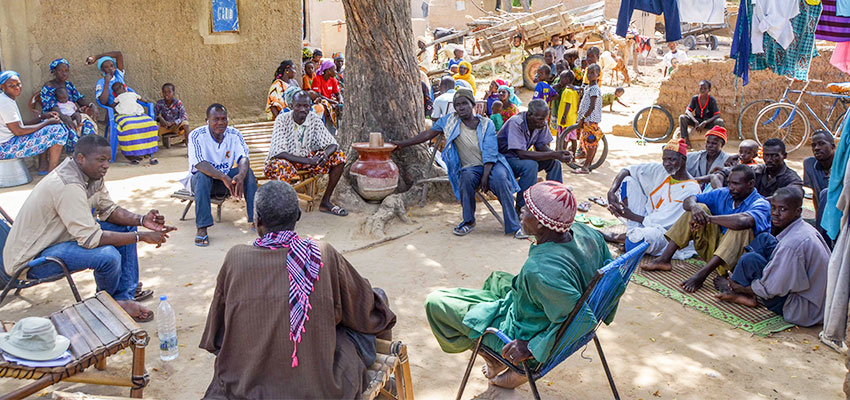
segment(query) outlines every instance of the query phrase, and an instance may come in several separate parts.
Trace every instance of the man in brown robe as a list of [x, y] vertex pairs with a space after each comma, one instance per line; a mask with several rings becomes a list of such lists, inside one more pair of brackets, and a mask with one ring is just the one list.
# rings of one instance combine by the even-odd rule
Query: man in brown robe
[[228, 252], [220, 271], [200, 347], [217, 355], [213, 379], [205, 394], [204, 399], [243, 398], [247, 399], [356, 398], [368, 386], [367, 368], [375, 356], [375, 336], [387, 339], [397, 319], [379, 289], [375, 291], [347, 260], [329, 244], [299, 238], [293, 230], [300, 215], [296, 193], [288, 183], [272, 181], [262, 186], [256, 193], [256, 224], [260, 238], [252, 245], [237, 245]]

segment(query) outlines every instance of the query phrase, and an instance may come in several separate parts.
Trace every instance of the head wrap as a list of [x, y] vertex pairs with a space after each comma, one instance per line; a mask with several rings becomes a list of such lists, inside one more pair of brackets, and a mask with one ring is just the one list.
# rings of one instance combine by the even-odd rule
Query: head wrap
[[722, 139], [724, 143], [724, 145], [727, 140], [727, 130], [723, 127], [719, 126], [715, 126], [705, 133], [705, 137], [711, 136], [715, 136]]
[[473, 92], [469, 89], [464, 88], [460, 88], [456, 90], [456, 91], [453, 98], [453, 101], [458, 99], [459, 98], [464, 98], [468, 99], [471, 103], [473, 106], [476, 103], [475, 98]]
[[105, 56], [98, 59], [96, 65], [97, 63], [97, 68], [101, 73], [101, 74], [105, 76], [105, 74], [102, 69], [102, 64], [106, 62], [107, 61], [111, 61], [116, 67], [117, 69], [116, 61], [113, 57], [107, 56]]
[[334, 60], [339, 59], [343, 59], [344, 61], [344, 56], [342, 52], [334, 52], [333, 54], [332, 52], [332, 57], [330, 57]]
[[475, 78], [472, 74], [472, 66], [469, 62], [465, 61], [461, 61], [458, 66], [467, 68], [467, 72], [464, 74], [457, 73], [452, 77], [456, 80], [462, 80], [466, 82], [471, 86], [473, 93], [477, 92], [476, 91], [476, 82]]
[[302, 57], [303, 59], [307, 59], [311, 58], [313, 53], [309, 48], [305, 47], [302, 50]]
[[536, 184], [525, 191], [524, 196], [527, 208], [536, 219], [544, 226], [551, 230], [561, 233], [567, 232], [570, 228], [574, 221], [577, 207], [576, 200], [570, 189], [562, 183], [555, 181], [544, 181]]
[[498, 87], [498, 91], [505, 90], [509, 93], [509, 101], [513, 104], [517, 106], [523, 105], [522, 104], [522, 102], [514, 92], [513, 88], [510, 86], [506, 85], [502, 85]]
[[664, 150], [668, 150], [676, 152], [681, 154], [686, 157], [687, 153], [687, 146], [685, 140], [681, 138], [677, 139], [672, 139], [664, 146]]
[[287, 107], [292, 108], [294, 96], [299, 92], [302, 90], [298, 87], [293, 85], [294, 86], [290, 86], [284, 91], [283, 96], [284, 101], [287, 106]]
[[70, 66], [69, 61], [64, 58], [60, 58], [53, 61], [49, 64], [49, 71], [52, 73], [59, 65], [64, 64]]
[[7, 80], [14, 77], [14, 78], [18, 78], [21, 76], [16, 72], [11, 70], [7, 70], [0, 73], [0, 85], [4, 84]]
[[332, 60], [323, 59], [317, 71], [317, 74], [321, 75], [325, 70], [336, 67]]
[[510, 86], [508, 82], [502, 79], [495, 79], [494, 81], [497, 85], [498, 86]]
[[466, 81], [462, 80], [456, 80], [455, 83], [455, 89], [463, 88], [464, 89], [472, 90], [472, 86]]

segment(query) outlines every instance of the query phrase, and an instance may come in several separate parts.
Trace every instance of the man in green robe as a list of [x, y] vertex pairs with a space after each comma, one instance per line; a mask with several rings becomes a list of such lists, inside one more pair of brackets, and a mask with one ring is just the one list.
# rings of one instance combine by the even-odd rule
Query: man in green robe
[[[567, 319], [595, 274], [612, 257], [600, 232], [583, 225], [572, 226], [576, 210], [576, 201], [571, 191], [560, 182], [545, 181], [533, 186], [524, 193], [526, 204], [521, 210], [520, 221], [525, 233], [535, 236], [537, 244], [531, 246], [528, 258], [518, 275], [497, 271], [488, 276], [482, 289], [455, 288], [435, 291], [428, 296], [425, 304], [426, 312], [432, 331], [441, 347], [446, 353], [459, 353], [473, 348], [477, 340], [489, 326], [498, 328], [513, 340], [505, 346], [495, 335], [486, 335], [482, 343], [516, 365], [527, 358], [533, 363], [543, 363], [552, 356], [559, 327]], [[509, 370], [499, 375], [507, 367], [481, 352], [487, 363], [483, 373], [495, 385], [513, 389], [526, 381], [524, 376]], [[569, 341], [577, 339], [593, 329], [597, 321], [591, 310], [585, 305], [575, 318], [584, 328], [573, 338], [564, 338]], [[613, 311], [606, 322], [613, 319]]]

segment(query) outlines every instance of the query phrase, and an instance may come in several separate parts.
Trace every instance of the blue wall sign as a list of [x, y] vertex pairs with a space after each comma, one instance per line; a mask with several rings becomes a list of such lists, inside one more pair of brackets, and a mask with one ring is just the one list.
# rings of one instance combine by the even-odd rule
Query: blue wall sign
[[238, 13], [237, 0], [212, 0], [212, 32], [232, 32], [239, 31], [239, 18]]

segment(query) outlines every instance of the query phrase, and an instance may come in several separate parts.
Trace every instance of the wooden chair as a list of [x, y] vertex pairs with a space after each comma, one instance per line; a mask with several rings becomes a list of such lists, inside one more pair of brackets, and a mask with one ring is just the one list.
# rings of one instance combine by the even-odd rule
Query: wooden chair
[[[599, 326], [612, 312], [627, 287], [630, 277], [642, 258], [649, 244], [643, 243], [598, 270], [583, 293], [573, 310], [559, 328], [549, 360], [533, 368], [525, 361], [518, 365], [503, 358], [499, 353], [481, 345], [483, 337], [488, 334], [496, 335], [506, 345], [512, 339], [496, 328], [487, 328], [485, 333], [479, 338], [474, 348], [457, 395], [457, 400], [460, 400], [479, 351], [483, 351], [501, 362], [511, 370], [527, 377], [535, 399], [541, 399], [535, 382], [593, 339], [615, 400], [620, 398], [596, 333]], [[579, 312], [586, 310], [592, 312], [595, 319], [595, 325], [587, 332], [582, 323], [574, 323]]]
[[[114, 386], [130, 387], [130, 398], [141, 398], [145, 387], [150, 380], [145, 368], [145, 348], [149, 341], [149, 337], [118, 304], [114, 299], [105, 292], [98, 292], [96, 296], [75, 304], [51, 315], [50, 319], [59, 334], [69, 338], [71, 343], [69, 350], [74, 360], [63, 366], [34, 368], [8, 362], [0, 357], [0, 377], [31, 380], [35, 381], [0, 397], [0, 399], [22, 399], [50, 386], [62, 381]], [[104, 374], [83, 372], [92, 366], [101, 371], [106, 370], [107, 358], [129, 347], [133, 354], [131, 376], [126, 379]], [[3, 322], [0, 326], [0, 331], [9, 331], [15, 323]]]
[[[373, 400], [382, 395], [391, 399], [404, 400], [414, 400], [413, 391], [407, 348], [405, 344], [399, 341], [392, 342], [385, 340], [377, 339], [377, 353], [376, 360], [369, 368], [367, 372], [370, 378], [370, 383], [368, 387], [359, 397], [363, 400]], [[390, 377], [395, 377], [394, 388], [391, 382]]]
[[[273, 131], [274, 121], [235, 125], [234, 126], [242, 135], [249, 149], [249, 159], [251, 167], [259, 183], [268, 179], [264, 173], [265, 162], [270, 150], [271, 140]], [[298, 194], [299, 199], [305, 202], [307, 206], [305, 211], [309, 212], [316, 208], [321, 197], [318, 193], [318, 176], [305, 171], [298, 171], [298, 177], [291, 182], [291, 184]]]
[[[66, 278], [73, 294], [77, 302], [81, 301], [81, 298], [73, 280], [72, 275], [65, 264], [61, 259], [54, 257], [39, 257], [31, 261], [23, 267], [17, 269], [12, 275], [8, 275], [5, 269], [2, 258], [2, 253], [13, 222], [12, 218], [0, 207], [0, 213], [3, 219], [0, 219], [0, 284], [4, 288], [0, 294], [0, 306], [11, 290], [15, 289], [15, 295], [19, 295], [22, 290], [28, 288], [38, 285], [42, 283], [51, 282]], [[54, 263], [60, 266], [63, 272], [59, 274], [39, 279], [30, 279], [26, 277], [26, 271], [33, 267], [50, 263]]]
[[[172, 198], [179, 199], [181, 202], [188, 201], [188, 202], [180, 218], [180, 221], [185, 221], [185, 218], [191, 207], [194, 202], [194, 196], [186, 189], [180, 189], [171, 195]], [[211, 196], [210, 203], [217, 206], [217, 211], [216, 222], [221, 222], [221, 213], [222, 205], [226, 200], [229, 196], [225, 195], [227, 196], [221, 197]]]

